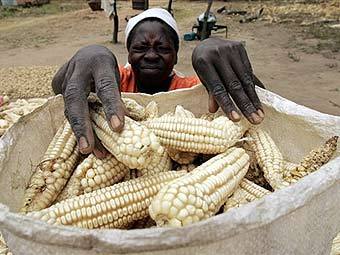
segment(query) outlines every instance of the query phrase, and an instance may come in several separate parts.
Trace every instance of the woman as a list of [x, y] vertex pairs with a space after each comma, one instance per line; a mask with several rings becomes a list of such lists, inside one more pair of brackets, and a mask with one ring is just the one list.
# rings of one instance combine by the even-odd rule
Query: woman
[[180, 37], [176, 22], [166, 10], [155, 8], [143, 12], [129, 20], [125, 31], [129, 65], [125, 67], [120, 67], [113, 53], [103, 46], [94, 45], [82, 48], [59, 70], [53, 79], [52, 84], [53, 89], [56, 94], [63, 93], [65, 104], [65, 114], [69, 121], [77, 138], [80, 151], [85, 154], [93, 152], [101, 158], [106, 152], [93, 134], [88, 110], [87, 97], [90, 91], [96, 92], [103, 104], [107, 119], [115, 131], [120, 131], [124, 124], [125, 109], [120, 97], [120, 92], [140, 92], [152, 94], [158, 92], [191, 87], [202, 82], [209, 92], [209, 111], [214, 112], [220, 107], [231, 120], [238, 121], [241, 117], [232, 101], [234, 101], [245, 117], [253, 124], [258, 124], [263, 120], [264, 114], [255, 91], [255, 81], [259, 82], [253, 74], [251, 66], [244, 47], [238, 42], [224, 40], [217, 38], [210, 38], [203, 41], [194, 49], [192, 56], [192, 63], [198, 77], [180, 77], [173, 69], [176, 63]]

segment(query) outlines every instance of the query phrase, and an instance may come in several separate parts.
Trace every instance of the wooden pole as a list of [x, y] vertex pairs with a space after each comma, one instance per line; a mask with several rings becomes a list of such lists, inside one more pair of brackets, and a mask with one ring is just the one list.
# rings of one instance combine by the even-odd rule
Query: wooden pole
[[113, 3], [113, 41], [111, 41], [115, 44], [118, 43], [118, 32], [119, 24], [119, 20], [117, 12], [116, 4], [116, 0], [114, 0]]
[[206, 12], [204, 14], [204, 18], [202, 32], [200, 40], [204, 40], [204, 39], [208, 38], [208, 30], [207, 32], [208, 27], [207, 23], [210, 11], [213, 1], [214, 0], [208, 0], [208, 6]]
[[173, 15], [172, 6], [172, 0], [169, 0], [167, 11], [171, 14]]

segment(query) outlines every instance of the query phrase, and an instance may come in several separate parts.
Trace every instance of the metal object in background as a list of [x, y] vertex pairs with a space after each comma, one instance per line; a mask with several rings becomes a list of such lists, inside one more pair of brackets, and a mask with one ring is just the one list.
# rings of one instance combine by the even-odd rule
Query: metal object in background
[[195, 32], [191, 32], [189, 33], [185, 33], [184, 36], [184, 41], [192, 41], [196, 39], [197, 39], [197, 34]]
[[203, 40], [210, 37], [212, 31], [216, 31], [221, 29], [225, 29], [226, 33], [226, 38], [227, 36], [227, 26], [223, 25], [217, 25], [217, 19], [215, 15], [211, 12], [210, 11], [213, 0], [208, 0], [208, 6], [206, 12], [201, 14], [197, 19], [197, 24], [193, 25], [192, 30], [192, 32], [184, 34], [184, 40], [187, 41], [191, 41], [196, 39]]
[[[209, 23], [209, 24], [216, 23], [216, 18], [210, 11], [213, 1], [214, 0], [208, 0], [208, 4], [207, 9], [203, 16], [203, 18], [201, 14], [198, 19], [199, 25], [199, 27], [202, 27], [199, 37], [200, 40], [203, 40], [209, 37], [211, 35], [209, 34], [208, 36], [208, 31], [210, 31], [210, 29], [208, 29], [208, 18], [209, 19], [211, 20]], [[201, 22], [202, 24], [199, 23]], [[215, 19], [213, 20], [211, 19]]]
[[149, 7], [149, 0], [132, 0], [132, 9], [141, 10], [147, 10]]

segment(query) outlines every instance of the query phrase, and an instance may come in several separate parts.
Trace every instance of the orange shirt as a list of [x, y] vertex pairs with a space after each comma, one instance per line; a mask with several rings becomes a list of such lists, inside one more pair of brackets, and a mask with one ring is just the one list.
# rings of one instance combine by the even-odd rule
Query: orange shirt
[[[119, 66], [120, 76], [121, 83], [120, 86], [121, 92], [130, 92], [134, 93], [138, 92], [137, 87], [135, 81], [134, 74], [130, 66], [126, 67]], [[189, 88], [198, 84], [200, 84], [200, 82], [199, 78], [195, 76], [187, 77], [183, 77], [175, 73], [172, 79], [169, 90], [174, 90], [184, 88]]]

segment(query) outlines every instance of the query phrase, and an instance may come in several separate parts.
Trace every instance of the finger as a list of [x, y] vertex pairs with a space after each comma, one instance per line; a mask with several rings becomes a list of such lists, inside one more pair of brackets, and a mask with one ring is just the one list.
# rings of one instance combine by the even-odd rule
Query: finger
[[[94, 147], [94, 141], [92, 128], [87, 104], [87, 100], [86, 96], [81, 95], [82, 91], [78, 90], [74, 90], [67, 88], [64, 94], [65, 110], [65, 114], [68, 120], [77, 139], [80, 152], [84, 154], [91, 153]], [[68, 87], [71, 87], [72, 84], [69, 83]]]
[[[207, 63], [203, 56], [195, 61], [194, 67], [196, 72], [204, 86], [208, 89], [210, 97], [213, 97], [217, 104], [222, 108], [223, 112], [227, 115], [230, 120], [237, 121], [241, 119], [231, 99], [218, 74], [213, 65]], [[212, 110], [214, 111], [216, 107], [212, 101]], [[209, 105], [210, 107], [210, 102]]]
[[[215, 96], [213, 96], [209, 94], [209, 111], [210, 113], [214, 113], [218, 110], [219, 106], [214, 97]], [[238, 121], [242, 118], [241, 117], [237, 112], [232, 110], [231, 113], [227, 114], [228, 118], [234, 121]]]
[[106, 149], [102, 144], [96, 135], [97, 134], [94, 134], [95, 144], [95, 146], [93, 152], [97, 158], [102, 159], [108, 156], [109, 154], [109, 153]]
[[240, 57], [247, 71], [245, 79], [245, 83], [249, 82], [249, 79], [254, 84], [250, 84], [251, 89], [253, 86], [254, 88], [247, 91], [248, 94], [251, 99], [257, 110], [257, 113], [263, 120], [264, 116], [264, 111], [261, 103], [255, 90], [255, 85], [261, 87], [261, 88], [265, 88], [265, 87], [261, 81], [253, 74], [253, 70], [246, 51], [244, 47], [243, 46], [239, 48]]
[[214, 100], [214, 96], [212, 96], [209, 92], [209, 112], [211, 113], [215, 113], [218, 109], [219, 107], [215, 99]]
[[253, 73], [253, 70], [251, 64], [249, 60], [248, 55], [243, 45], [242, 46], [242, 43], [240, 47], [238, 47], [241, 61], [249, 72]]
[[[263, 108], [257, 94], [255, 90], [255, 85], [252, 78], [253, 76], [252, 69], [250, 65], [250, 63], [244, 48], [242, 46], [239, 51], [241, 52], [245, 51], [244, 52], [243, 54], [239, 53], [239, 57], [231, 59], [231, 65], [235, 73], [242, 84], [243, 89], [252, 103], [256, 110], [256, 111]], [[243, 59], [246, 58], [248, 59]]]
[[237, 76], [234, 72], [230, 64], [224, 61], [224, 64], [216, 67], [218, 71], [221, 78], [226, 85], [228, 93], [229, 93], [245, 117], [253, 124], [259, 124], [262, 120], [256, 112], [256, 109], [249, 98], [244, 90], [242, 85]]
[[79, 80], [77, 79], [79, 76], [73, 74], [78, 72], [73, 72], [75, 68], [72, 66], [69, 70], [66, 75], [68, 76], [65, 80], [63, 86], [64, 90], [63, 92], [63, 96], [65, 104], [65, 114], [68, 120], [77, 139], [80, 152], [84, 154], [91, 153], [94, 147], [94, 140], [91, 122], [90, 120], [87, 100], [87, 96], [84, 87], [86, 86], [85, 81]]
[[[266, 88], [265, 87], [261, 81], [254, 75], [252, 67], [248, 57], [248, 55], [244, 47], [241, 47], [239, 51], [241, 59], [243, 63], [246, 68], [248, 75], [250, 75], [250, 80], [247, 76], [247, 79], [252, 81], [254, 85], [258, 86], [262, 88]], [[255, 89], [254, 88], [255, 97], [251, 96], [251, 99], [255, 101], [254, 102], [258, 108], [260, 108], [263, 112], [263, 108], [261, 104], [261, 102], [259, 106], [257, 102], [260, 102], [256, 93]]]
[[124, 117], [126, 112], [125, 107], [121, 99], [119, 88], [119, 73], [117, 64], [115, 63], [115, 59], [104, 56], [100, 59], [101, 63], [100, 67], [93, 74], [95, 84], [96, 92], [102, 103], [107, 118], [113, 131], [120, 132], [124, 125]]

